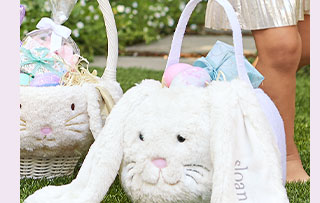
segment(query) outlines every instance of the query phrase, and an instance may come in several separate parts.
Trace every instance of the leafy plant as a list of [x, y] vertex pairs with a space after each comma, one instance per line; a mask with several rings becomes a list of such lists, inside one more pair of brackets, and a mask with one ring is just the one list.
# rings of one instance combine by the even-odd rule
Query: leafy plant
[[[115, 16], [118, 32], [120, 50], [124, 50], [126, 46], [142, 42], [147, 43], [157, 40], [166, 35], [173, 33], [179, 18], [188, 0], [183, 0], [179, 1], [173, 0], [149, 0], [151, 1], [139, 0], [130, 1], [124, 0], [110, 1]], [[72, 30], [72, 37], [76, 42], [81, 50], [81, 54], [85, 57], [91, 59], [93, 55], [99, 55], [106, 54], [107, 46], [106, 32], [102, 15], [98, 7], [98, 2], [91, 0], [79, 0], [71, 14], [70, 19], [64, 24]], [[44, 1], [38, 0], [21, 0], [21, 4], [25, 5], [26, 9], [26, 16], [20, 30], [21, 37], [32, 30], [36, 29], [36, 25], [42, 17], [49, 17], [51, 14], [49, 0]], [[191, 17], [188, 29], [196, 33], [202, 30], [205, 15], [206, 3], [205, 1], [199, 4]]]

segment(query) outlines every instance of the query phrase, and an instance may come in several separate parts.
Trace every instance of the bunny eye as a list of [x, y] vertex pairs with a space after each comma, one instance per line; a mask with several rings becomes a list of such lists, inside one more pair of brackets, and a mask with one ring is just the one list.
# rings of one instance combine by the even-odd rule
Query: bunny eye
[[144, 141], [144, 138], [142, 134], [140, 132], [139, 137], [139, 139], [142, 141]]
[[178, 135], [177, 138], [178, 141], [182, 143], [185, 141], [185, 138], [180, 135]]
[[22, 106], [20, 103], [20, 108], [21, 110]]
[[71, 105], [71, 109], [74, 110], [75, 108], [75, 104], [73, 102]]

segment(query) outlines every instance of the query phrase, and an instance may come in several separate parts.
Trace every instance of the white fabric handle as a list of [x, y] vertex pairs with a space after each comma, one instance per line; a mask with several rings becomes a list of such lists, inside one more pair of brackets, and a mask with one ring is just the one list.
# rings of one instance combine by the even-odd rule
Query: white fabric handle
[[62, 38], [62, 37], [66, 39], [71, 35], [71, 30], [68, 28], [64, 26], [57, 24], [52, 20], [49, 18], [46, 17], [42, 18], [36, 26], [39, 30], [48, 29], [52, 30], [51, 40], [50, 47], [50, 51], [53, 52], [61, 48]]
[[[224, 9], [226, 13], [233, 32], [233, 40], [235, 49], [235, 53], [239, 78], [246, 81], [252, 87], [251, 83], [247, 74], [244, 63], [243, 48], [241, 28], [238, 21], [236, 14], [233, 8], [230, 3], [226, 0], [216, 0]], [[169, 55], [167, 63], [166, 68], [170, 66], [179, 62], [181, 51], [182, 42], [187, 25], [190, 17], [193, 11], [197, 5], [202, 0], [190, 0], [183, 11], [180, 18], [175, 32], [173, 38]]]
[[106, 66], [105, 70], [102, 76], [102, 80], [107, 80], [116, 81], [116, 72], [118, 57], [118, 36], [116, 24], [113, 12], [110, 4], [108, 0], [97, 0], [99, 4], [100, 9], [102, 12], [105, 23], [108, 41], [108, 54]]

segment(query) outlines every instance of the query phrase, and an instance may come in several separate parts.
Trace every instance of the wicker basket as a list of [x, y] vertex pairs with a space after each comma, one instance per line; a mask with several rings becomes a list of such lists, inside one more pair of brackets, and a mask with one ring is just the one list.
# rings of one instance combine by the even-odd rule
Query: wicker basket
[[[97, 78], [97, 82], [74, 86], [36, 87], [20, 86], [20, 109], [21, 113], [20, 118], [20, 178], [50, 178], [72, 174], [76, 165], [80, 158], [86, 154], [90, 146], [98, 135], [104, 125], [105, 119], [110, 112], [114, 104], [119, 100], [123, 93], [119, 84], [116, 80], [116, 71], [118, 56], [118, 42], [117, 31], [114, 16], [108, 0], [98, 0], [105, 22], [108, 39], [108, 54], [106, 68], [101, 78]], [[44, 133], [43, 129], [50, 129], [49, 133]]]
[[20, 160], [20, 176], [22, 177], [35, 178], [44, 178], [42, 177], [51, 178], [56, 177], [64, 175], [70, 175], [72, 174], [77, 163], [80, 158], [80, 156], [72, 156], [60, 157], [55, 157], [45, 158], [41, 157], [37, 158], [38, 157], [21, 157]]

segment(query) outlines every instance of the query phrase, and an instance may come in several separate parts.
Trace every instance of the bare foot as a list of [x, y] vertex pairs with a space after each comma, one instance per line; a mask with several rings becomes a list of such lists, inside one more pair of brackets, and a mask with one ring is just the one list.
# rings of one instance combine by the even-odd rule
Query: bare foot
[[289, 157], [287, 157], [287, 174], [286, 181], [290, 183], [291, 182], [299, 182], [297, 181], [305, 182], [309, 180], [310, 178], [308, 174], [305, 171], [303, 167], [299, 156], [295, 156], [295, 158]]

